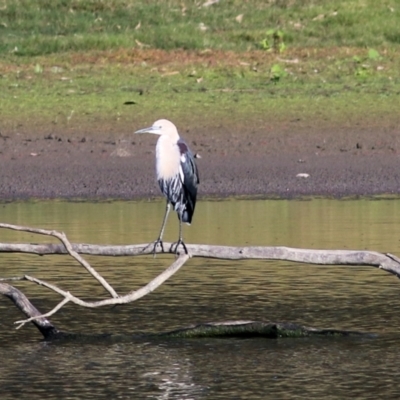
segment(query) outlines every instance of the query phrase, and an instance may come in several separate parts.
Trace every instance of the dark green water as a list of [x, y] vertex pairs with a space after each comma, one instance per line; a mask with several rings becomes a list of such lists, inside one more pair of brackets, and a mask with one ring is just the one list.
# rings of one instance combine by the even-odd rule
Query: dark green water
[[[109, 398], [134, 399], [235, 399], [298, 398], [333, 399], [351, 398], [368, 399], [400, 397], [397, 379], [400, 363], [400, 282], [395, 277], [374, 268], [360, 267], [322, 267], [284, 262], [226, 262], [215, 260], [192, 259], [174, 276], [152, 294], [128, 306], [90, 310], [68, 305], [51, 319], [61, 329], [85, 333], [118, 332], [127, 333], [164, 331], [198, 322], [238, 319], [289, 321], [307, 325], [378, 333], [375, 339], [339, 339], [153, 340], [135, 339], [119, 342], [44, 344], [35, 328], [27, 326], [16, 332], [12, 322], [23, 317], [8, 299], [0, 298], [0, 398], [59, 399]], [[231, 200], [199, 202], [192, 227], [184, 227], [185, 242], [233, 245], [284, 245], [294, 247], [330, 249], [368, 249], [400, 255], [400, 200], [327, 200], [293, 201]], [[72, 242], [123, 244], [148, 242], [156, 238], [164, 210], [164, 204], [159, 202], [124, 202], [96, 203], [39, 202], [0, 204], [0, 221], [65, 231]], [[14, 276], [26, 273], [53, 282], [85, 299], [99, 298], [104, 292], [81, 267], [67, 257], [0, 254], [0, 276]], [[117, 258], [88, 257], [88, 261], [122, 294], [141, 286], [167, 266], [171, 257]], [[61, 299], [45, 289], [26, 283], [17, 284], [43, 312], [50, 309]], [[1, 230], [1, 242], [47, 242], [48, 238]], [[171, 216], [165, 239], [174, 241], [177, 227], [175, 214]]]

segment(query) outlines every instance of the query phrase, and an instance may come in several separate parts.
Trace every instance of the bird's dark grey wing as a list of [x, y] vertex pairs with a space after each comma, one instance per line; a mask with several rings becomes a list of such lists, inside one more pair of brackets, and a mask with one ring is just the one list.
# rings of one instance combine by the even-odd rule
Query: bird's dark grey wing
[[194, 156], [191, 152], [186, 143], [181, 139], [179, 138], [178, 145], [180, 151], [181, 159], [180, 165], [182, 173], [181, 178], [183, 190], [183, 196], [182, 200], [185, 206], [184, 212], [182, 214], [182, 221], [185, 222], [191, 223], [191, 222], [195, 207], [197, 194], [197, 186], [199, 183], [199, 176], [197, 167]]

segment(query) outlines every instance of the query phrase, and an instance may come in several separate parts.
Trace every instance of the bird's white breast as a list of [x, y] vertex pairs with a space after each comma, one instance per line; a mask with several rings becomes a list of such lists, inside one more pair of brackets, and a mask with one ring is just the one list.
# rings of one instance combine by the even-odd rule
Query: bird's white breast
[[181, 155], [177, 143], [167, 136], [161, 135], [157, 142], [156, 149], [156, 165], [157, 179], [162, 179], [166, 180], [172, 178], [180, 173], [180, 159]]

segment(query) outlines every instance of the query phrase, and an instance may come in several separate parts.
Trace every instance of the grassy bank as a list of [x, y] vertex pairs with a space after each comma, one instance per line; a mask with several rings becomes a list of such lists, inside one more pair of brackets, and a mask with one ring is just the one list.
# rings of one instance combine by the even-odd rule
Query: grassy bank
[[207, 6], [207, 1], [157, 0], [149, 1], [137, 0], [2, 0], [0, 4], [0, 27], [2, 34], [0, 53], [13, 53], [30, 56], [71, 51], [85, 51], [124, 48], [141, 45], [167, 50], [181, 48], [188, 50], [202, 50], [206, 48], [239, 51], [253, 50], [273, 45], [273, 31], [281, 31], [281, 39], [288, 47], [333, 47], [337, 46], [356, 47], [390, 47], [400, 45], [400, 31], [399, 26], [400, 10], [395, 0], [337, 0], [333, 1], [299, 0], [295, 1], [285, 0], [268, 1], [260, 0], [226, 0]]
[[4, 0], [0, 4], [0, 28], [2, 39], [0, 43], [0, 103], [3, 125], [14, 130], [22, 121], [29, 125], [30, 121], [62, 128], [86, 126], [104, 121], [123, 126], [133, 121], [140, 123], [159, 116], [196, 122], [224, 119], [233, 123], [251, 118], [273, 121], [297, 118], [342, 123], [368, 118], [373, 122], [387, 118], [397, 118], [400, 76], [400, 61], [398, 55], [400, 40], [399, 16], [400, 10], [393, 1], [255, 1], [224, 1], [205, 7], [204, 2], [160, 1], [52, 1]]

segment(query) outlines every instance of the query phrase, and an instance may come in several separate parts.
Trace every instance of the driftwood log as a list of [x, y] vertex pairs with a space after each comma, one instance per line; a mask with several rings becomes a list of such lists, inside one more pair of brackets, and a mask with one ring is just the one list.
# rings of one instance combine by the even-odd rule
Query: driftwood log
[[[187, 245], [189, 254], [177, 254], [172, 263], [160, 274], [140, 289], [121, 295], [81, 256], [86, 255], [109, 256], [125, 256], [152, 255], [152, 247], [147, 244], [120, 246], [85, 244], [71, 244], [64, 233], [1, 223], [0, 228], [27, 232], [55, 237], [59, 240], [60, 244], [30, 244], [0, 243], [0, 253], [28, 253], [40, 255], [61, 254], [68, 254], [72, 257], [106, 289], [110, 296], [96, 301], [85, 301], [57, 286], [35, 277], [27, 275], [0, 278], [0, 293], [11, 299], [27, 318], [16, 322], [18, 329], [29, 322], [33, 323], [47, 340], [59, 338], [78, 338], [83, 336], [62, 332], [55, 327], [48, 318], [69, 302], [85, 307], [94, 308], [108, 305], [125, 304], [132, 302], [152, 292], [174, 274], [192, 257], [215, 258], [229, 260], [251, 259], [282, 260], [311, 264], [329, 265], [369, 266], [381, 269], [400, 278], [400, 259], [393, 255], [370, 251], [352, 250], [313, 250], [282, 247], [237, 247], [202, 245]], [[187, 337], [260, 336], [272, 338], [283, 337], [300, 337], [314, 335], [347, 335], [361, 333], [324, 329], [317, 329], [294, 324], [257, 321], [230, 321], [226, 322], [210, 323], [193, 326], [162, 334], [171, 337]], [[58, 305], [51, 310], [43, 314], [36, 309], [21, 291], [12, 286], [7, 281], [25, 280], [45, 287], [59, 294], [62, 299]], [[164, 253], [172, 253], [172, 243], [164, 242]], [[110, 335], [101, 335], [101, 339]], [[163, 253], [160, 248], [156, 253]]]
[[294, 338], [316, 336], [340, 337], [343, 336], [366, 336], [370, 337], [374, 335], [359, 332], [329, 329], [318, 329], [290, 323], [282, 323], [258, 321], [233, 321], [211, 322], [189, 326], [172, 331], [158, 334], [123, 335], [111, 334], [94, 334], [90, 335], [60, 331], [46, 318], [38, 311], [24, 294], [18, 289], [4, 282], [0, 282], [0, 293], [12, 300], [17, 307], [26, 315], [42, 334], [44, 339], [48, 341], [60, 340], [65, 341], [93, 342], [102, 341], [112, 342], [144, 338], [148, 339], [152, 337], [157, 338], [163, 337], [168, 338], [202, 338], [206, 337], [223, 338], [235, 337], [240, 338], [262, 337], [270, 339], [285, 338]]

